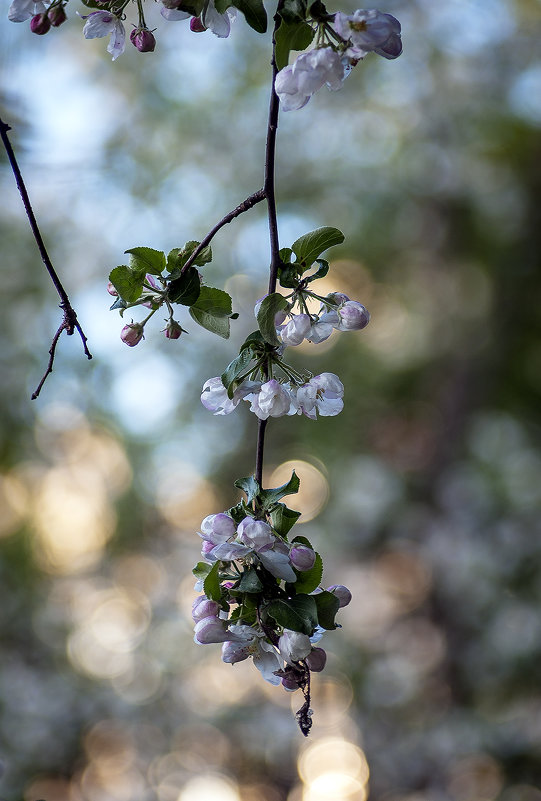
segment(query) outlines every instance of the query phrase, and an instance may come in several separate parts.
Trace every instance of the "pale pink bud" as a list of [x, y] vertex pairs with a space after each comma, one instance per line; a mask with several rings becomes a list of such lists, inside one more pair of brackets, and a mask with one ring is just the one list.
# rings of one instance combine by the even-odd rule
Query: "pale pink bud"
[[278, 648], [282, 657], [286, 662], [291, 663], [305, 658], [312, 651], [312, 646], [309, 638], [307, 635], [287, 629], [285, 629], [278, 642]]
[[196, 32], [198, 33], [206, 31], [206, 28], [199, 17], [193, 17], [190, 21], [190, 28], [192, 32]]
[[284, 327], [280, 333], [280, 337], [284, 345], [295, 346], [300, 344], [308, 334], [312, 325], [311, 317], [307, 314], [300, 314], [292, 317], [290, 321]]
[[204, 595], [199, 597], [192, 603], [192, 618], [196, 623], [205, 618], [210, 616], [217, 617], [220, 610], [220, 605], [216, 602], [209, 599]]
[[194, 639], [197, 644], [206, 644], [223, 642], [227, 641], [230, 636], [227, 630], [224, 622], [215, 616], [207, 616], [197, 622], [194, 631]]
[[324, 669], [326, 662], [326, 652], [321, 648], [313, 648], [311, 652], [305, 659], [307, 665], [312, 672], [320, 672]]
[[109, 294], [113, 296], [118, 297], [118, 292], [115, 287], [111, 281], [109, 281], [107, 286], [107, 290]]
[[213, 549], [215, 546], [212, 542], [208, 541], [203, 541], [201, 550], [201, 554], [205, 557], [207, 557]]
[[312, 549], [303, 545], [295, 545], [291, 550], [289, 556], [292, 566], [300, 571], [305, 571], [309, 570], [314, 566], [316, 555]]
[[120, 335], [123, 342], [129, 346], [132, 347], [138, 344], [144, 337], [144, 326], [139, 323], [132, 323], [125, 326], [122, 330]]
[[152, 32], [146, 29], [139, 29], [135, 28], [130, 35], [130, 40], [139, 52], [151, 52], [155, 50], [156, 41]]
[[360, 330], [367, 326], [370, 320], [370, 315], [366, 308], [358, 301], [348, 301], [338, 309], [338, 314], [341, 322], [336, 326], [340, 331], [355, 330]]
[[30, 28], [32, 32], [38, 35], [44, 35], [49, 31], [51, 26], [51, 22], [48, 17], [46, 13], [41, 13], [33, 16], [30, 22]]
[[293, 692], [299, 689], [299, 686], [296, 680], [291, 676], [285, 676], [281, 679], [281, 683], [284, 689], [289, 692]]
[[235, 524], [232, 518], [225, 513], [210, 514], [202, 520], [201, 527], [201, 536], [210, 542], [214, 545], [220, 544], [225, 542], [235, 534]]
[[226, 663], [233, 664], [237, 662], [243, 661], [251, 655], [251, 649], [252, 641], [246, 641], [240, 642], [232, 641], [225, 641], [222, 647], [222, 661]]
[[343, 585], [333, 585], [329, 587], [328, 586], [327, 591], [331, 592], [338, 597], [340, 603], [339, 604], [340, 608], [347, 606], [350, 602], [352, 598], [352, 595], [349, 589]]

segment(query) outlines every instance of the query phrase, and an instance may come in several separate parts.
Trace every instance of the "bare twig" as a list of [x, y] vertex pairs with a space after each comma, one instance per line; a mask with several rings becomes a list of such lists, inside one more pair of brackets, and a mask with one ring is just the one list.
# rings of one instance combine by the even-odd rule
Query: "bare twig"
[[32, 395], [32, 400], [37, 398], [47, 377], [52, 371], [58, 341], [62, 331], [66, 331], [67, 335], [72, 335], [77, 329], [83, 344], [84, 352], [88, 359], [93, 358], [87, 346], [87, 339], [77, 319], [77, 315], [71, 304], [68, 296], [53, 266], [44, 244], [14, 152], [8, 137], [8, 132], [12, 128], [0, 118], [0, 134], [29, 220], [30, 226], [42, 259], [61, 301], [60, 307], [63, 311], [63, 319], [53, 338], [49, 352], [50, 356], [47, 368], [37, 388]]

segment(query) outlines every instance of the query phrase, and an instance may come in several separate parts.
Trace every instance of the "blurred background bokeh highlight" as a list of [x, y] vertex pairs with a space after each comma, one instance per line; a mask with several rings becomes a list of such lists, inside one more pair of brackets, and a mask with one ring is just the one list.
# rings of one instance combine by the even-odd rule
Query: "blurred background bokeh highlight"
[[282, 247], [320, 224], [341, 227], [347, 241], [334, 251], [325, 289], [345, 292], [371, 309], [369, 329], [296, 349], [295, 363], [338, 373], [346, 387], [345, 410], [335, 419], [270, 421], [266, 483], [286, 481], [295, 466], [301, 477], [302, 530], [325, 555], [325, 582], [348, 584], [355, 599], [341, 614], [342, 629], [325, 637], [329, 666], [314, 678], [314, 728], [304, 742], [291, 713], [302, 700], [264, 683], [251, 664], [223, 665], [219, 646], [196, 647], [192, 640], [193, 565], [201, 547], [196, 530], [203, 516], [226, 509], [239, 498], [233, 479], [253, 472], [255, 420], [245, 405], [228, 418], [213, 418], [198, 402], [202, 383], [222, 370], [254, 325], [253, 304], [267, 286], [268, 242], [264, 209], [258, 206], [223, 230], [213, 242], [214, 260], [204, 271], [211, 284], [229, 289], [240, 317], [225, 343], [179, 316], [189, 334], [167, 342], [156, 323], [136, 349], [120, 343], [121, 317], [108, 311], [107, 276], [128, 248], [144, 244], [164, 251], [203, 236], [220, 217], [261, 186], [269, 83], [269, 43], [238, 19], [229, 40], [191, 33], [185, 23], [159, 23], [156, 53], [140, 55], [132, 46], [112, 65], [103, 40], [84, 41], [72, 6], [69, 23], [41, 38], [26, 26], [0, 22], [1, 104], [47, 246], [80, 317], [95, 359], [87, 363], [77, 336], [61, 339], [54, 371], [36, 402], [29, 399], [45, 368], [50, 340], [60, 320], [57, 297], [40, 262], [10, 170], [2, 154], [0, 228], [2, 242], [0, 536], [1, 609], [0, 714], [1, 797], [7, 801], [499, 801], [541, 801], [541, 51], [540, 0], [390, 0], [379, 9], [395, 14], [403, 24], [404, 54], [395, 63], [367, 57], [337, 94], [321, 90], [305, 109], [280, 116], [278, 147], [278, 198]]

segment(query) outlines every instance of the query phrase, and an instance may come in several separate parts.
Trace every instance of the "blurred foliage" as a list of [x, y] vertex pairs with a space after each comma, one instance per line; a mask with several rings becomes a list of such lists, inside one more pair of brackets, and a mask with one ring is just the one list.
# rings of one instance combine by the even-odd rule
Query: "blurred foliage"
[[540, 801], [541, 511], [541, 218], [541, 115], [540, 6], [538, 0], [394, 1], [383, 7], [403, 22], [405, 52], [395, 64], [369, 58], [355, 69], [341, 93], [319, 92], [304, 110], [280, 116], [278, 149], [278, 197], [283, 247], [316, 225], [339, 225], [347, 240], [335, 250], [327, 285], [364, 302], [373, 314], [367, 331], [296, 349], [297, 363], [338, 373], [346, 387], [346, 408], [337, 419], [280, 419], [269, 426], [268, 470], [278, 481], [291, 459], [299, 472], [307, 534], [326, 555], [326, 583], [345, 583], [355, 594], [340, 631], [325, 637], [329, 666], [315, 681], [313, 734], [302, 744], [289, 708], [292, 696], [263, 684], [250, 665], [222, 665], [218, 646], [194, 647], [190, 615], [199, 521], [235, 502], [234, 479], [253, 470], [256, 419], [243, 407], [226, 420], [211, 417], [198, 403], [203, 380], [220, 372], [253, 326], [252, 305], [265, 291], [268, 247], [264, 209], [255, 208], [222, 231], [214, 242], [208, 282], [228, 288], [241, 315], [227, 344], [193, 328], [177, 342], [164, 341], [157, 326], [135, 350], [127, 349], [118, 338], [122, 322], [107, 309], [106, 277], [128, 247], [146, 245], [166, 250], [203, 236], [215, 221], [262, 184], [270, 44], [238, 20], [230, 41], [192, 33], [180, 22], [159, 27], [156, 54], [127, 53], [111, 65], [102, 39], [83, 43], [76, 19], [46, 37], [32, 37], [26, 26], [0, 25], [5, 94], [2, 105], [43, 233], [96, 357], [87, 364], [76, 337], [61, 339], [55, 368], [38, 402], [30, 402], [60, 317], [56, 297], [39, 261], [10, 172], [2, 160], [0, 230], [2, 240], [0, 536], [3, 622], [0, 673], [2, 797], [12, 801], [359, 801], [411, 801]]

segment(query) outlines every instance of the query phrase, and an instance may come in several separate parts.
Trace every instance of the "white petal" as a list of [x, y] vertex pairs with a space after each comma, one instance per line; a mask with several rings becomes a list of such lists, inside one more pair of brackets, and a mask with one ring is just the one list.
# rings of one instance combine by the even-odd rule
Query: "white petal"
[[177, 9], [171, 9], [161, 6], [160, 13], [163, 18], [169, 21], [175, 21], [184, 20], [188, 18], [192, 15], [187, 12], [182, 11]]
[[86, 20], [83, 30], [83, 34], [86, 39], [101, 38], [113, 32], [116, 19], [114, 15], [106, 11], [96, 11], [82, 18]]
[[117, 20], [111, 33], [109, 44], [107, 50], [112, 56], [113, 61], [124, 52], [125, 46], [125, 30], [121, 21]]
[[202, 15], [202, 21], [205, 26], [211, 30], [214, 34], [220, 38], [228, 38], [230, 31], [230, 18], [227, 13], [221, 14], [217, 12], [213, 2], [210, 0]]

